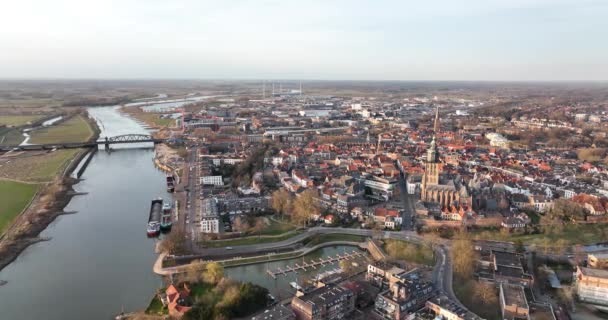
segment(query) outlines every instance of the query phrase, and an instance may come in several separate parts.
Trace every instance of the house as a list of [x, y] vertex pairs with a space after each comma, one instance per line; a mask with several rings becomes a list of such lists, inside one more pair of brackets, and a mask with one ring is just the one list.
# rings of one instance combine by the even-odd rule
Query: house
[[374, 222], [382, 224], [385, 228], [394, 229], [401, 226], [402, 222], [402, 218], [400, 213], [396, 210], [392, 209], [390, 210], [386, 208], [381, 207], [375, 209], [373, 217]]
[[331, 214], [324, 216], [324, 223], [327, 224], [333, 224], [336, 220], [335, 216]]
[[501, 224], [502, 227], [508, 229], [517, 229], [524, 228], [530, 223], [530, 219], [524, 212], [518, 214], [504, 218]]
[[159, 296], [160, 299], [163, 305], [167, 307], [170, 315], [174, 317], [181, 318], [185, 313], [191, 309], [192, 303], [190, 297], [190, 288], [185, 282], [180, 285], [176, 286], [172, 284], [168, 286], [164, 293]]
[[593, 201], [592, 203], [588, 202], [584, 204], [584, 208], [588, 210], [590, 215], [601, 215], [606, 214], [606, 210], [605, 209], [599, 201]]

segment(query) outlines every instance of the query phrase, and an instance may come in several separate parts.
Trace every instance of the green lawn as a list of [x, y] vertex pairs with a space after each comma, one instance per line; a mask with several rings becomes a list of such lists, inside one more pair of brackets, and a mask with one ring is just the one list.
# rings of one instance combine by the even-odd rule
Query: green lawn
[[284, 259], [297, 257], [301, 252], [289, 252], [287, 253], [277, 254], [246, 258], [225, 261], [221, 262], [222, 266], [227, 267], [244, 264], [245, 263], [259, 263], [279, 259]]
[[553, 243], [560, 239], [566, 240], [570, 245], [581, 244], [591, 244], [608, 240], [608, 224], [605, 223], [601, 224], [571, 224], [564, 226], [563, 231], [558, 233], [548, 234], [520, 235], [515, 235], [511, 237], [514, 240], [519, 239], [530, 245], [531, 243], [538, 244], [544, 241], [544, 239], [548, 239]]
[[36, 182], [47, 182], [52, 180], [65, 169], [68, 164], [80, 150], [78, 149], [62, 149], [43, 154], [38, 154], [30, 156], [24, 156], [13, 160], [0, 167], [0, 177], [18, 180]]
[[93, 131], [83, 116], [79, 115], [74, 117], [57, 125], [32, 131], [31, 138], [29, 142], [33, 144], [46, 144], [62, 142], [84, 142], [89, 140], [94, 135]]
[[498, 231], [484, 231], [480, 230], [473, 233], [474, 239], [513, 241], [520, 240], [527, 244], [534, 244], [538, 245], [544, 242], [554, 243], [558, 240], [562, 239], [567, 241], [567, 243], [571, 245], [582, 244], [589, 244], [606, 241], [608, 238], [608, 224], [604, 223], [599, 223], [595, 224], [571, 224], [565, 225], [561, 231], [548, 234], [530, 234], [526, 235], [520, 234], [503, 234]]
[[0, 234], [4, 232], [9, 227], [12, 222], [28, 204], [36, 192], [39, 185], [32, 184], [28, 184], [10, 181], [4, 181], [0, 180]]
[[40, 115], [4, 115], [0, 116], [0, 125], [15, 126], [19, 126], [33, 122], [38, 120], [42, 118], [44, 116]]
[[25, 138], [20, 131], [17, 130], [13, 128], [9, 128], [5, 127], [4, 128], [0, 128], [0, 145], [19, 145]]
[[304, 241], [305, 244], [310, 247], [313, 246], [324, 243], [336, 241], [364, 242], [368, 237], [358, 235], [342, 234], [322, 234], [320, 235], [316, 235], [309, 238]]
[[260, 233], [263, 235], [279, 235], [290, 231], [295, 230], [296, 227], [288, 223], [283, 223], [275, 221], [271, 219], [268, 219], [268, 220], [270, 224]]
[[432, 249], [427, 246], [417, 244], [405, 241], [399, 240], [389, 239], [384, 242], [384, 249], [391, 258], [399, 260], [403, 260], [408, 262], [412, 262], [431, 266], [434, 265], [434, 255]]
[[302, 232], [294, 232], [277, 237], [267, 238], [261, 237], [251, 236], [244, 238], [240, 238], [227, 240], [207, 241], [202, 241], [201, 244], [206, 247], [220, 247], [233, 246], [248, 245], [266, 243], [277, 242], [285, 240], [291, 237], [295, 236]]

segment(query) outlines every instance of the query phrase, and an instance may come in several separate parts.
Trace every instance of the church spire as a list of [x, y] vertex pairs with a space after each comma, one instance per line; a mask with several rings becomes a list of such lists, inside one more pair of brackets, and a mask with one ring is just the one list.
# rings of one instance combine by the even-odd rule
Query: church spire
[[436, 134], [438, 133], [440, 128], [439, 125], [439, 108], [437, 104], [436, 109], [434, 124], [434, 133]]
[[427, 162], [430, 163], [435, 163], [439, 162], [439, 152], [436, 143], [436, 139], [434, 134], [433, 138], [428, 149], [427, 150]]

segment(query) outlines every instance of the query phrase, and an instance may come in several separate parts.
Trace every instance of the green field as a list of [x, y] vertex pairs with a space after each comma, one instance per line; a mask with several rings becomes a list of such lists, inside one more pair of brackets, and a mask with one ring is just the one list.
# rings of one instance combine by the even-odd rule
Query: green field
[[599, 242], [603, 242], [608, 240], [608, 224], [604, 223], [598, 223], [594, 224], [566, 224], [561, 231], [548, 234], [541, 233], [524, 235], [522, 234], [504, 234], [498, 231], [484, 231], [480, 230], [473, 232], [473, 239], [490, 240], [515, 241], [521, 240], [526, 244], [532, 244], [539, 245], [548, 243], [553, 244], [560, 240], [565, 240], [569, 245], [584, 244], [591, 244]]
[[342, 234], [337, 234], [331, 233], [333, 234], [326, 234], [316, 235], [309, 238], [304, 241], [305, 244], [310, 247], [324, 243], [336, 241], [362, 242], [364, 242], [368, 237], [358, 235]]
[[4, 232], [10, 225], [13, 221], [29, 203], [32, 198], [37, 191], [38, 185], [32, 184], [28, 184], [10, 181], [4, 181], [0, 180], [0, 234]]
[[295, 230], [296, 227], [288, 223], [283, 223], [270, 219], [266, 219], [269, 221], [269, 225], [260, 233], [263, 235], [279, 235], [290, 231]]
[[72, 118], [57, 125], [32, 131], [31, 136], [30, 143], [35, 144], [49, 144], [61, 142], [83, 142], [87, 141], [95, 134], [83, 116], [78, 115], [73, 117]]
[[26, 156], [22, 156], [0, 166], [0, 177], [17, 180], [35, 182], [47, 182], [52, 180], [65, 169], [68, 164], [80, 150], [78, 149], [62, 149], [51, 152], [42, 153]]
[[207, 247], [220, 247], [233, 246], [246, 245], [266, 243], [277, 242], [282, 241], [295, 236], [301, 232], [295, 232], [293, 233], [289, 233], [282, 236], [276, 237], [272, 237], [268, 238], [262, 237], [251, 236], [244, 238], [239, 238], [227, 240], [205, 241], [200, 242], [201, 245]]
[[25, 138], [20, 131], [17, 130], [13, 128], [3, 127], [4, 128], [0, 128], [0, 145], [19, 145]]
[[398, 260], [403, 260], [408, 262], [412, 262], [432, 266], [434, 263], [434, 255], [432, 249], [427, 246], [417, 244], [405, 241], [399, 240], [387, 239], [384, 244], [384, 249], [391, 258]]
[[13, 126], [20, 126], [32, 122], [36, 121], [40, 119], [45, 116], [39, 115], [4, 115], [0, 116], [0, 125]]

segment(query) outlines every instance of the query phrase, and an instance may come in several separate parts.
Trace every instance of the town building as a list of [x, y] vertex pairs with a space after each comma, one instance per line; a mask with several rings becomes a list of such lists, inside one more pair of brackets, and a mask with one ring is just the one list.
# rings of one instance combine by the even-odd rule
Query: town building
[[330, 287], [326, 286], [300, 296], [297, 296], [292, 299], [291, 306], [298, 320], [322, 320], [345, 319], [355, 311], [355, 305], [356, 295], [349, 289], [338, 286]]
[[530, 319], [530, 310], [523, 287], [519, 285], [515, 285], [504, 283], [499, 284], [499, 299], [502, 317], [503, 320], [513, 320]]
[[200, 231], [203, 233], [219, 233], [223, 231], [221, 224], [220, 217], [218, 211], [218, 203], [216, 198], [208, 198], [201, 201], [201, 212]]
[[608, 270], [596, 269], [578, 266], [576, 273], [576, 294], [581, 302], [588, 303], [608, 310]]

